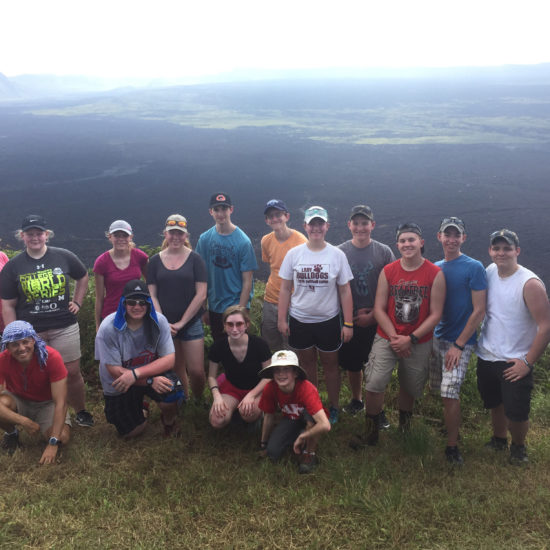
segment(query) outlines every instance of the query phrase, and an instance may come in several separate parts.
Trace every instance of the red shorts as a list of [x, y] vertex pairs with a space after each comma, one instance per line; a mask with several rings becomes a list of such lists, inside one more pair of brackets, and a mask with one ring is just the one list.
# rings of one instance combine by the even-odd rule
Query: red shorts
[[217, 377], [217, 384], [219, 388], [220, 393], [229, 395], [237, 399], [239, 403], [251, 390], [242, 389], [238, 388], [229, 382], [226, 377], [225, 373], [223, 373]]

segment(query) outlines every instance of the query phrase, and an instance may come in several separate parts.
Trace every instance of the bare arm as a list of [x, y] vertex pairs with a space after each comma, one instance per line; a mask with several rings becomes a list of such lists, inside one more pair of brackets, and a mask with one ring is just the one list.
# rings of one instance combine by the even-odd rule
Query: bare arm
[[397, 335], [395, 329], [391, 320], [387, 313], [387, 308], [389, 293], [389, 285], [383, 269], [380, 273], [378, 281], [374, 307], [374, 316], [378, 324], [383, 331], [390, 339]]
[[68, 310], [75, 315], [80, 311], [80, 310], [88, 288], [89, 277], [87, 273], [81, 278], [76, 280], [74, 293], [73, 300], [69, 302]]
[[[51, 388], [52, 400], [54, 403], [54, 412], [52, 425], [50, 435], [58, 439], [61, 439], [62, 432], [64, 427], [67, 409], [67, 377], [59, 381], [51, 383]], [[50, 445], [48, 444], [44, 450], [40, 460], [40, 464], [50, 464], [54, 462], [58, 449], [58, 445]]]
[[195, 282], [195, 295], [178, 323], [171, 324], [171, 328], [173, 327], [176, 332], [182, 329], [194, 316], [201, 308], [206, 299], [207, 291], [207, 282]]
[[226, 404], [222, 397], [220, 390], [217, 384], [217, 378], [219, 363], [209, 361], [208, 379], [208, 384], [212, 394], [213, 402], [212, 408], [213, 412], [216, 416], [223, 417], [226, 413], [228, 409]]
[[95, 313], [96, 333], [101, 323], [101, 315], [104, 302], [105, 292], [104, 280], [104, 276], [96, 273], [94, 277], [95, 281]]
[[[353, 325], [353, 302], [351, 289], [349, 281], [343, 285], [338, 285], [338, 290], [343, 316], [344, 322]], [[347, 327], [345, 324], [342, 328], [342, 333], [341, 337], [343, 342], [347, 342], [353, 337], [353, 327]]]
[[[239, 404], [238, 407], [241, 412], [245, 414], [250, 414], [254, 407], [254, 403], [256, 399], [260, 396], [264, 388], [270, 380], [266, 378], [262, 378], [259, 382], [254, 388], [249, 391]], [[261, 363], [262, 369], [270, 365], [271, 359], [268, 360]]]
[[137, 382], [142, 385], [147, 378], [159, 375], [173, 368], [175, 361], [175, 353], [170, 353], [136, 369], [130, 369], [124, 368], [122, 373], [120, 373], [121, 365], [105, 365], [115, 379], [112, 385], [119, 392], [126, 392], [130, 386]]
[[315, 424], [300, 434], [293, 444], [295, 454], [300, 454], [308, 439], [320, 436], [323, 433], [330, 431], [331, 426], [324, 410], [325, 409], [320, 409], [313, 417]]
[[17, 298], [12, 299], [2, 299], [2, 315], [5, 326], [16, 320], [16, 312]]
[[241, 273], [242, 279], [242, 288], [239, 301], [239, 305], [246, 307], [250, 297], [250, 293], [252, 289], [253, 271], [244, 271]]
[[429, 315], [424, 320], [414, 331], [414, 335], [419, 339], [420, 339], [432, 331], [440, 320], [443, 312], [446, 292], [446, 284], [443, 272], [441, 270], [434, 279], [431, 290]]
[[292, 288], [293, 284], [293, 280], [282, 279], [278, 302], [278, 330], [284, 335], [288, 336], [289, 332], [288, 321], [288, 313], [290, 302]]

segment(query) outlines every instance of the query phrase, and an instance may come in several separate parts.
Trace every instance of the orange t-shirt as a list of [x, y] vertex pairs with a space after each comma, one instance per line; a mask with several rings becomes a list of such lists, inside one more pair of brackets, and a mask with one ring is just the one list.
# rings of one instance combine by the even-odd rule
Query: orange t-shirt
[[277, 304], [281, 285], [281, 279], [279, 276], [279, 269], [286, 254], [290, 249], [307, 242], [307, 238], [301, 233], [291, 229], [292, 233], [288, 239], [283, 242], [279, 242], [276, 237], [274, 231], [264, 236], [261, 241], [262, 259], [263, 262], [269, 263], [271, 271], [266, 286], [264, 300], [271, 303]]

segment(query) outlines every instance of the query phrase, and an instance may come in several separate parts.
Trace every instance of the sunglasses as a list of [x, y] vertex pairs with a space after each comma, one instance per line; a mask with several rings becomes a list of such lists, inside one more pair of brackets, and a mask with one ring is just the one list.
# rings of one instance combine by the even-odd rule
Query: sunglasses
[[142, 307], [146, 307], [149, 303], [145, 300], [133, 299], [125, 299], [125, 304], [132, 307], [138, 306]]
[[188, 227], [187, 226], [187, 222], [186, 221], [178, 220], [169, 220], [166, 222], [166, 226], [178, 226], [184, 228]]
[[225, 323], [227, 327], [232, 328], [241, 328], [246, 325], [244, 321], [232, 322], [226, 321]]

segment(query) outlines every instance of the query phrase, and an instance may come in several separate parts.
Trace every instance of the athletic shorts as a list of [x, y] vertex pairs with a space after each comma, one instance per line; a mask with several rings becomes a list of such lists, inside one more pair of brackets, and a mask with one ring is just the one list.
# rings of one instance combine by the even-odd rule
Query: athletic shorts
[[348, 343], [343, 342], [339, 352], [339, 363], [344, 370], [355, 372], [361, 371], [368, 359], [376, 333], [377, 325], [373, 325], [365, 327], [360, 327], [354, 324], [353, 331], [353, 337]]
[[37, 334], [45, 341], [47, 345], [57, 350], [60, 354], [65, 364], [80, 359], [81, 355], [79, 326], [77, 322], [69, 326], [58, 329], [50, 329]]
[[340, 316], [338, 315], [324, 322], [312, 323], [302, 323], [289, 315], [289, 328], [290, 332], [289, 339], [289, 345], [296, 350], [303, 350], [315, 347], [322, 352], [333, 352], [338, 351], [341, 346], [341, 331]]
[[156, 392], [149, 386], [130, 386], [127, 392], [116, 396], [104, 395], [105, 401], [105, 406], [104, 410], [107, 422], [114, 425], [118, 431], [119, 435], [124, 436], [131, 432], [146, 420], [143, 411], [143, 400], [146, 395], [158, 402], [163, 400], [165, 396]]
[[399, 358], [392, 349], [389, 341], [376, 334], [368, 362], [365, 368], [365, 387], [368, 392], [383, 393], [390, 381], [396, 362], [398, 363], [398, 373], [400, 388], [414, 398], [421, 398], [428, 376], [430, 355], [432, 351], [432, 341], [412, 345], [412, 354], [406, 358]]
[[242, 389], [238, 388], [232, 384], [226, 377], [225, 373], [223, 373], [218, 376], [217, 380], [217, 384], [219, 388], [220, 393], [229, 395], [237, 399], [239, 403], [251, 390], [249, 389]]
[[[16, 404], [16, 409], [17, 413], [32, 420], [40, 425], [40, 430], [43, 435], [46, 436], [48, 430], [52, 427], [54, 418], [55, 404], [52, 400], [38, 402], [25, 399], [7, 391], [1, 393], [12, 397]], [[68, 426], [72, 426], [69, 413], [67, 409], [65, 422]]]
[[262, 311], [261, 336], [268, 344], [269, 348], [273, 352], [285, 349], [288, 349], [288, 338], [282, 335], [278, 328], [278, 305], [264, 300]]
[[183, 341], [189, 341], [196, 340], [200, 339], [204, 337], [204, 331], [202, 323], [200, 316], [178, 332], [173, 338]]
[[532, 372], [523, 378], [515, 382], [511, 382], [504, 379], [503, 375], [503, 371], [510, 367], [512, 364], [504, 361], [493, 362], [484, 360], [478, 357], [477, 366], [477, 383], [479, 392], [484, 403], [484, 407], [488, 409], [493, 409], [503, 404], [506, 417], [510, 420], [516, 422], [523, 422], [528, 420], [530, 410], [531, 394], [533, 386], [533, 376]]
[[430, 358], [430, 363], [429, 378], [431, 391], [440, 393], [442, 398], [459, 399], [460, 395], [460, 389], [465, 377], [471, 355], [475, 347], [474, 345], [466, 345], [461, 355], [458, 365], [450, 371], [445, 368], [445, 356], [448, 350], [453, 348], [453, 343], [441, 339], [433, 338], [433, 352]]

